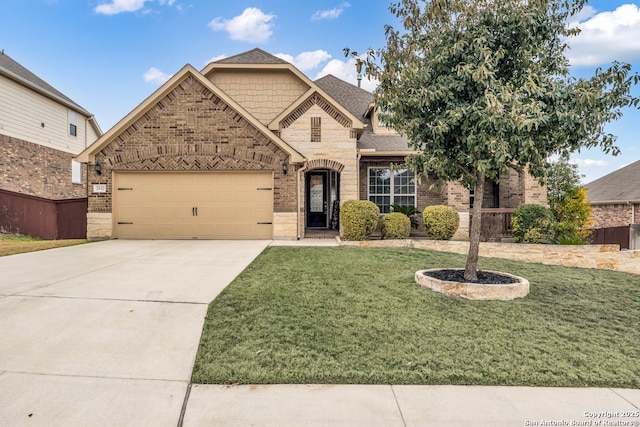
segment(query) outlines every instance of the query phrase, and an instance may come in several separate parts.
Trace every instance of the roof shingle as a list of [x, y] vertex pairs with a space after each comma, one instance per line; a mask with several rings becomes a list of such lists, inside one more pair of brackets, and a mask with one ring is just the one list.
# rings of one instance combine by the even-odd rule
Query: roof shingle
[[4, 74], [13, 75], [18, 77], [24, 80], [36, 88], [49, 94], [62, 99], [79, 111], [91, 117], [91, 114], [72, 100], [49, 84], [27, 69], [3, 52], [0, 55], [0, 73], [5, 72]]
[[316, 84], [355, 116], [367, 123], [368, 125], [358, 140], [358, 149], [375, 149], [376, 151], [397, 152], [406, 152], [408, 153], [413, 151], [408, 145], [406, 137], [395, 134], [373, 134], [370, 118], [364, 116], [370, 106], [374, 101], [374, 95], [367, 91], [340, 79], [332, 75], [327, 75], [315, 81]]
[[359, 119], [363, 119], [366, 112], [369, 106], [374, 100], [374, 95], [367, 91], [329, 74], [313, 82], [317, 85], [345, 108], [352, 114]]
[[636, 201], [640, 201], [640, 160], [633, 163], [585, 185], [587, 192], [588, 200], [591, 202], [617, 201], [621, 202]]
[[215, 63], [226, 64], [287, 64], [289, 63], [258, 48], [256, 48], [249, 51], [215, 61]]

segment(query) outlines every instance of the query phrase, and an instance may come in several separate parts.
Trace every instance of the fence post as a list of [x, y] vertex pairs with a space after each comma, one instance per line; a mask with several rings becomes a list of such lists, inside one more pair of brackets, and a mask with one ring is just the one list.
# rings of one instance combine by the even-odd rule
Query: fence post
[[629, 249], [632, 250], [640, 250], [640, 223], [638, 224], [630, 224], [629, 243]]

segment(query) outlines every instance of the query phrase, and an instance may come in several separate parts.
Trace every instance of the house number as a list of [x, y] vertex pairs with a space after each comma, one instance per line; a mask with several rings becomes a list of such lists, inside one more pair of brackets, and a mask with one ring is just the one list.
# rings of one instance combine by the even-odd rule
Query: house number
[[93, 193], [106, 193], [106, 184], [93, 184]]

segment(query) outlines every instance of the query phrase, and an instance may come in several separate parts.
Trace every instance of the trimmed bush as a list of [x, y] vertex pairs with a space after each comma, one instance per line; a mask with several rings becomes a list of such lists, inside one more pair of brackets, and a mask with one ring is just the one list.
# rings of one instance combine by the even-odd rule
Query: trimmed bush
[[383, 216], [381, 220], [381, 231], [383, 239], [405, 239], [409, 238], [411, 229], [411, 221], [409, 217], [403, 213], [397, 212], [392, 212]]
[[340, 212], [340, 217], [343, 230], [342, 239], [349, 240], [359, 241], [369, 239], [377, 226], [380, 213], [379, 208], [373, 202], [364, 200], [348, 200], [342, 206]]
[[397, 212], [401, 213], [405, 215], [410, 218], [411, 228], [415, 229], [419, 228], [419, 223], [415, 215], [420, 211], [413, 206], [408, 206], [396, 204], [391, 205], [393, 212]]
[[512, 217], [512, 226], [514, 241], [518, 243], [549, 243], [554, 240], [556, 224], [551, 210], [543, 206], [532, 204], [525, 204], [516, 209]]
[[436, 206], [429, 206], [424, 209], [423, 214], [423, 220], [428, 237], [434, 240], [450, 240], [453, 236], [458, 228], [459, 224], [459, 216], [457, 212], [454, 208], [449, 206], [438, 205]]

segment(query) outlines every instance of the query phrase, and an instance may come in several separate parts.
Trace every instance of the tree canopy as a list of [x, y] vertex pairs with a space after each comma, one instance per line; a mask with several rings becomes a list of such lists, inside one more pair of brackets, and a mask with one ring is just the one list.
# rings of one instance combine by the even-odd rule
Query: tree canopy
[[590, 241], [591, 233], [589, 229], [593, 224], [590, 218], [592, 210], [586, 196], [586, 189], [582, 187], [580, 181], [584, 176], [579, 173], [577, 165], [569, 163], [566, 157], [553, 162], [549, 162], [546, 182], [547, 186], [547, 198], [550, 209], [556, 221], [556, 232], [559, 242], [580, 243], [586, 243]]
[[[475, 279], [480, 230], [480, 211], [485, 180], [497, 182], [511, 169], [524, 170], [543, 181], [546, 175], [547, 159], [554, 154], [565, 156], [581, 148], [599, 147], [607, 153], [618, 154], [614, 136], [605, 132], [604, 125], [621, 116], [623, 107], [637, 107], [639, 100], [630, 94], [630, 89], [640, 78], [628, 64], [615, 62], [606, 70], [598, 69], [590, 79], [571, 77], [566, 54], [568, 39], [580, 30], [568, 24], [568, 18], [581, 10], [587, 0], [401, 0], [391, 5], [390, 10], [402, 23], [402, 28], [386, 27], [386, 48], [368, 51], [365, 62], [367, 74], [380, 82], [374, 94], [380, 118], [386, 125], [406, 135], [418, 154], [408, 157], [406, 162], [415, 172], [434, 173], [441, 182], [458, 181], [474, 192], [476, 198], [470, 236], [471, 242], [465, 277]], [[345, 48], [345, 53], [361, 58], [357, 53]]]

